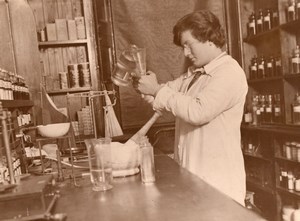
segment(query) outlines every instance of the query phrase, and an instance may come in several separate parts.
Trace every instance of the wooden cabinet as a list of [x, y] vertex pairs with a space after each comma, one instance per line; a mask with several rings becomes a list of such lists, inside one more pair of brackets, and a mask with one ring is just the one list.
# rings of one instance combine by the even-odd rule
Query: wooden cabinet
[[247, 177], [247, 188], [256, 193], [255, 203], [270, 220], [281, 220], [283, 207], [287, 205], [299, 210], [299, 193], [282, 186], [282, 179], [288, 179], [285, 174], [293, 175], [293, 184], [295, 188], [295, 180], [299, 179], [299, 173], [300, 165], [298, 161], [289, 159], [282, 153], [286, 142], [292, 142], [299, 143], [300, 128], [297, 122], [297, 107], [295, 110], [295, 97], [300, 90], [300, 72], [296, 69], [300, 67], [299, 52], [297, 48], [299, 41], [300, 14], [297, 13], [297, 0], [293, 8], [295, 15], [293, 21], [288, 16], [288, 8], [292, 1], [282, 0], [270, 0], [266, 1], [252, 0], [238, 0], [238, 14], [240, 22], [240, 45], [242, 57], [242, 64], [247, 76], [249, 88], [245, 109], [245, 116], [242, 128], [242, 139]]

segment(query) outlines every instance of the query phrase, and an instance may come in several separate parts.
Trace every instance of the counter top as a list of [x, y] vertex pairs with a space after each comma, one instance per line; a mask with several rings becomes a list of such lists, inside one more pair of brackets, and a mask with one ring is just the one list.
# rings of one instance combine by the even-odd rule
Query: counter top
[[234, 221], [239, 220], [248, 221], [262, 221], [264, 219], [250, 210], [243, 207], [228, 197], [224, 195], [197, 177], [186, 170], [179, 167], [178, 164], [166, 155], [155, 155], [156, 181], [154, 184], [142, 184], [139, 174], [132, 176], [120, 178], [114, 178], [113, 183], [114, 188], [106, 192], [93, 192], [89, 177], [83, 178], [77, 182], [82, 186], [76, 187], [70, 183], [61, 188], [61, 197], [56, 203], [55, 213], [66, 213], [69, 221], [99, 221], [183, 221]]

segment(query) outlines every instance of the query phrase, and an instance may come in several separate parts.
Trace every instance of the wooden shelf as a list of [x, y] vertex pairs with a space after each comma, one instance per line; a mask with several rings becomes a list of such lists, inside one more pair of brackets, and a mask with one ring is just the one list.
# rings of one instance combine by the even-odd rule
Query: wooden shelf
[[261, 155], [257, 154], [254, 154], [243, 152], [243, 155], [246, 157], [254, 158], [260, 160], [265, 161], [269, 163], [273, 163], [272, 162], [270, 159], [266, 158]]
[[259, 79], [249, 79], [248, 82], [250, 84], [261, 83], [265, 83], [273, 81], [278, 81], [283, 79], [283, 77], [281, 76], [277, 76], [275, 77], [270, 77]]
[[0, 101], [2, 104], [4, 108], [14, 108], [29, 107], [33, 107], [34, 105], [33, 101], [29, 100], [0, 100]]
[[51, 41], [39, 42], [39, 47], [44, 47], [59, 46], [76, 45], [88, 44], [87, 43], [87, 39], [82, 39], [78, 40], [74, 40], [58, 41]]
[[288, 135], [299, 136], [300, 138], [300, 126], [298, 125], [279, 124], [265, 124], [258, 126], [247, 125], [243, 124], [241, 127], [241, 129], [248, 130], [253, 130], [265, 132], [276, 133], [284, 134]]
[[285, 194], [289, 196], [296, 197], [298, 199], [300, 199], [300, 192], [295, 191], [293, 190], [289, 190], [285, 188], [281, 187], [276, 187], [277, 190], [281, 193]]
[[285, 74], [284, 77], [284, 79], [288, 79], [286, 80], [290, 79], [294, 80], [295, 79], [300, 79], [300, 74]]
[[72, 93], [81, 92], [90, 91], [91, 89], [91, 87], [81, 87], [79, 88], [72, 88], [64, 89], [54, 90], [48, 91], [46, 92], [50, 95], [59, 94]]
[[256, 41], [262, 38], [266, 38], [264, 37], [268, 36], [272, 37], [276, 31], [277, 32], [279, 30], [279, 26], [272, 28], [271, 30], [265, 31], [261, 33], [257, 34], [253, 36], [244, 38], [243, 41], [247, 43], [256, 43]]
[[280, 28], [285, 29], [289, 29], [295, 31], [299, 30], [295, 28], [299, 28], [300, 26], [300, 20], [298, 20], [300, 19], [296, 20], [282, 24], [281, 23]]
[[247, 179], [246, 183], [248, 184], [246, 185], [260, 190], [265, 192], [269, 194], [274, 194], [274, 192], [272, 188], [261, 185], [261, 184], [251, 180]]
[[287, 162], [297, 164], [299, 164], [300, 167], [300, 162], [293, 160], [278, 156], [276, 156], [275, 159], [279, 161]]

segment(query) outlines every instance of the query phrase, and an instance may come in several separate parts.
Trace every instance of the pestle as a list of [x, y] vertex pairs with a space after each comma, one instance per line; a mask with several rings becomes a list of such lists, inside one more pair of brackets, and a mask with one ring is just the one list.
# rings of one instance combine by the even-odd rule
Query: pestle
[[142, 128], [131, 137], [125, 144], [131, 144], [133, 142], [136, 144], [138, 144], [139, 137], [141, 136], [145, 136], [147, 132], [148, 132], [151, 127], [161, 115], [161, 113], [157, 112], [156, 111], [153, 115]]

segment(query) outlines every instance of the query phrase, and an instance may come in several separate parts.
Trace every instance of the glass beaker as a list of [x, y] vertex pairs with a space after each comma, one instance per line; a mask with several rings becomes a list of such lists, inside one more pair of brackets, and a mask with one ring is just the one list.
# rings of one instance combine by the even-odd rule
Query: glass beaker
[[89, 161], [90, 173], [91, 182], [93, 185], [93, 190], [96, 191], [105, 191], [110, 189], [114, 186], [111, 185], [113, 177], [112, 176], [112, 172], [111, 149], [111, 139], [109, 138], [100, 138], [98, 139], [93, 139], [85, 140], [85, 143], [87, 147]]

